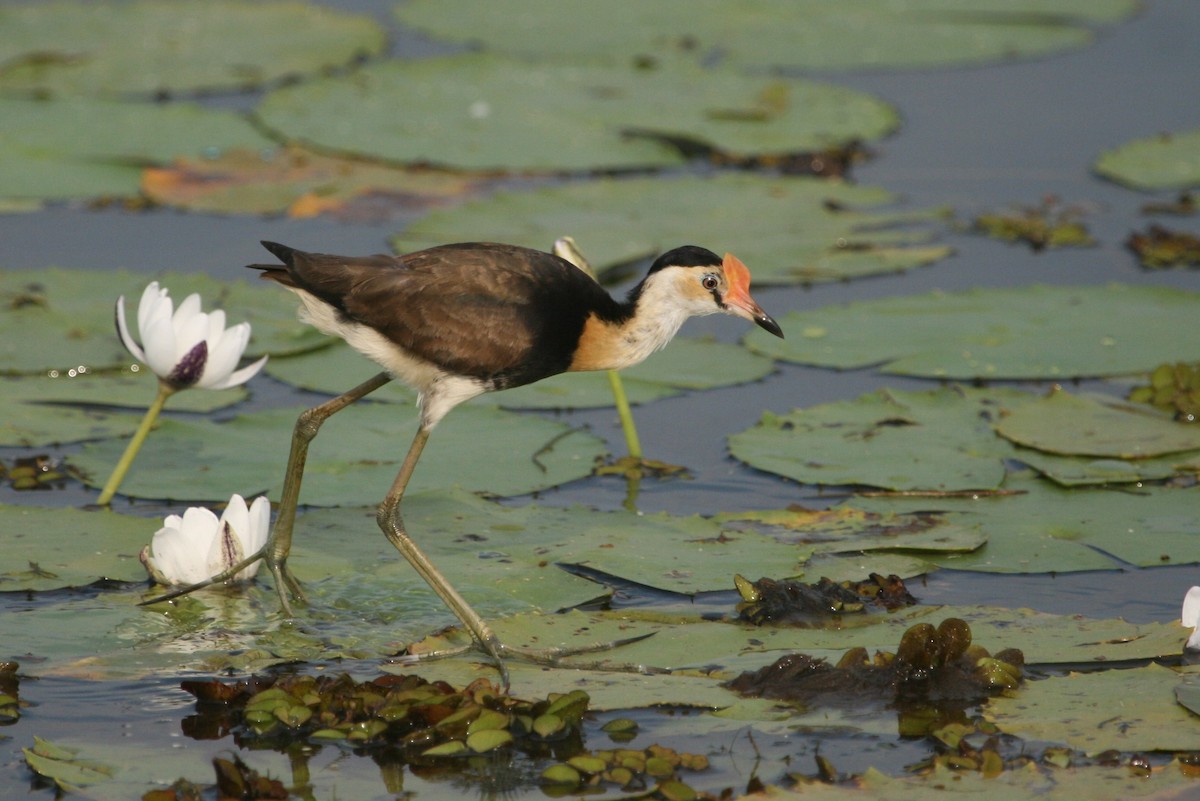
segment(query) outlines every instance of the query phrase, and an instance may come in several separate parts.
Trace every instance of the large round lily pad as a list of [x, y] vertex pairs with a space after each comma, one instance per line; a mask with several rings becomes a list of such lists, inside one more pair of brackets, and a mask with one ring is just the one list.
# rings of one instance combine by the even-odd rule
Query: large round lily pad
[[881, 364], [881, 372], [942, 379], [1066, 379], [1147, 372], [1163, 362], [1200, 360], [1200, 336], [1195, 335], [1195, 322], [1200, 312], [1200, 293], [1174, 288], [1112, 284], [1091, 286], [1031, 286], [881, 298], [776, 317], [789, 336], [785, 341], [751, 332], [746, 341], [756, 351], [788, 361], [841, 369], [857, 369]]
[[[0, 377], [0, 446], [40, 446], [109, 437], [129, 436], [136, 430], [144, 412], [156, 396], [158, 380], [148, 369], [135, 372], [91, 373], [71, 375], [70, 371], [53, 376]], [[170, 411], [208, 412], [223, 408], [245, 399], [248, 393], [244, 385], [226, 390], [175, 393], [166, 405]]]
[[995, 489], [1005, 478], [1004, 460], [1011, 456], [1014, 446], [994, 434], [991, 421], [1008, 408], [1032, 401], [1036, 397], [1023, 391], [999, 388], [984, 391], [958, 386], [920, 392], [881, 390], [850, 401], [840, 401], [796, 410], [784, 415], [766, 413], [754, 427], [729, 437], [731, 454], [752, 466], [805, 483], [828, 485], [866, 485], [896, 490], [926, 490], [949, 491]]
[[[605, 451], [600, 439], [552, 421], [486, 407], [463, 406], [438, 425], [414, 475], [412, 489], [460, 486], [473, 491], [503, 496], [524, 494], [587, 476]], [[285, 408], [240, 415], [226, 422], [167, 420], [147, 439], [120, 491], [133, 497], [223, 501], [235, 492], [247, 496], [264, 493], [279, 501], [293, 427], [300, 409]], [[397, 473], [416, 428], [416, 410], [365, 401], [352, 406], [327, 421], [310, 449], [300, 501], [316, 506], [368, 505], [380, 503]], [[86, 474], [87, 484], [100, 487], [125, 447], [120, 440], [89, 443], [69, 461]]]
[[141, 0], [137, 2], [62, 1], [6, 5], [0, 8], [0, 30], [6, 32], [0, 44], [0, 91], [63, 95], [183, 92], [247, 89], [288, 76], [302, 75], [348, 64], [357, 56], [380, 53], [386, 40], [382, 27], [368, 17], [351, 15], [313, 4], [301, 2], [243, 2], [228, 0], [188, 3]]
[[1085, 488], [1067, 489], [1022, 470], [1008, 475], [1002, 488], [1016, 494], [988, 497], [892, 497], [854, 498], [849, 504], [857, 509], [895, 513], [938, 512], [949, 522], [962, 526], [978, 525], [987, 538], [987, 545], [975, 551], [941, 555], [929, 554], [925, 558], [947, 568], [1002, 573], [1039, 573], [1115, 569], [1131, 563], [1145, 567], [1196, 562], [1200, 537], [1195, 524], [1195, 511], [1200, 503], [1200, 488], [1142, 486], [1134, 492], [1110, 488]]
[[469, 53], [424, 60], [380, 62], [350, 74], [280, 88], [268, 94], [258, 108], [258, 117], [282, 137], [332, 151], [391, 161], [420, 161], [473, 169], [568, 170], [672, 165], [684, 161], [677, 151], [647, 138], [622, 135], [627, 128], [693, 137], [720, 149], [740, 153], [775, 153], [808, 150], [853, 140], [872, 140], [887, 134], [899, 124], [896, 114], [885, 102], [852, 90], [806, 80], [748, 75], [717, 68], [705, 69], [674, 59], [650, 69], [592, 64], [525, 61], [487, 54]]
[[597, 271], [690, 243], [705, 246], [719, 253], [733, 252], [750, 267], [754, 284], [815, 283], [900, 271], [941, 259], [951, 251], [947, 247], [926, 245], [930, 231], [901, 224], [932, 219], [937, 211], [873, 211], [896, 200], [887, 190], [804, 178], [782, 178], [728, 173], [707, 177], [607, 179], [557, 186], [529, 192], [510, 192], [426, 215], [391, 241], [399, 253], [450, 241], [497, 240], [546, 250], [560, 236], [571, 235]]
[[1133, 13], [1137, 5], [1129, 0], [1044, 0], [972, 2], [968, 7], [931, 0], [897, 3], [890, 0], [820, 0], [797, 3], [786, 0], [616, 0], [600, 3], [563, 3], [552, 0], [511, 0], [481, 4], [466, 0], [415, 0], [396, 6], [399, 20], [437, 38], [457, 43], [480, 44], [491, 50], [542, 58], [647, 59], [680, 52], [703, 58], [716, 52], [737, 64], [759, 67], [786, 67], [810, 70], [916, 68], [1026, 58], [1086, 44], [1093, 36], [1090, 26], [1119, 20]]
[[[153, 279], [169, 290], [176, 305], [193, 292], [200, 294], [204, 312], [219, 308], [226, 310], [228, 326], [248, 320], [253, 330], [246, 356], [267, 353], [297, 353], [325, 344], [329, 339], [296, 319], [296, 301], [291, 294], [258, 283], [218, 281], [201, 273], [136, 274], [124, 270], [108, 271], [49, 268], [36, 270], [0, 270], [0, 357], [0, 374], [44, 373], [52, 370], [65, 371], [83, 365], [92, 370], [127, 366], [134, 361], [118, 339], [113, 321], [117, 297], [125, 295], [127, 317], [135, 329], [137, 309], [144, 287]], [[102, 396], [92, 402], [104, 403]]]
[[105, 195], [136, 196], [142, 168], [148, 163], [165, 163], [177, 156], [214, 155], [228, 148], [262, 149], [272, 144], [239, 113], [184, 103], [166, 105], [126, 103], [84, 97], [44, 100], [0, 97], [0, 118], [5, 119], [0, 134], [0, 197], [23, 199], [69, 199]]
[[1182, 132], [1168, 133], [1129, 142], [1115, 149], [1101, 153], [1095, 164], [1095, 170], [1103, 176], [1136, 189], [1181, 189], [1200, 185], [1200, 129]]

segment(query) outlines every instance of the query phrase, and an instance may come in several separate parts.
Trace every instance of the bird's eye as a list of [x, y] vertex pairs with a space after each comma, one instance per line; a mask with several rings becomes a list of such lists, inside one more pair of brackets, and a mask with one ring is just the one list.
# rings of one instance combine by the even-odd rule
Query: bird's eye
[[719, 287], [720, 283], [718, 276], [712, 273], [704, 275], [702, 279], [702, 286], [709, 291], [714, 291]]

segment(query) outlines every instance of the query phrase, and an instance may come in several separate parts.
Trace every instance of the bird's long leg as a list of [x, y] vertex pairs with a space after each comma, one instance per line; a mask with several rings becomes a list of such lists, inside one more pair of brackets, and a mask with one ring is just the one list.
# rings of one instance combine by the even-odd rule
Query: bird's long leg
[[[491, 628], [458, 592], [405, 530], [399, 508], [406, 488], [430, 434], [430, 427], [421, 424], [390, 490], [377, 510], [377, 522], [387, 538], [467, 628], [475, 641], [495, 662], [500, 675], [503, 689], [507, 692], [511, 681], [503, 657], [510, 656], [541, 664], [553, 665], [566, 657], [606, 650], [645, 639], [647, 634], [606, 643], [597, 643], [575, 648], [525, 649], [506, 645], [498, 639]], [[644, 665], [605, 665], [606, 669], [639, 672], [653, 672]], [[467, 649], [456, 649], [450, 652], [406, 657], [417, 661], [423, 656], [433, 657], [454, 655]]]
[[304, 595], [299, 583], [285, 565], [291, 546], [301, 484], [309, 446], [323, 424], [329, 417], [391, 381], [391, 376], [384, 371], [365, 382], [330, 400], [302, 412], [295, 423], [277, 518], [267, 541], [261, 549], [237, 564], [208, 579], [141, 602], [143, 606], [172, 599], [229, 579], [254, 562], [262, 560], [274, 578], [277, 592], [285, 613], [292, 616], [291, 596], [303, 601]]

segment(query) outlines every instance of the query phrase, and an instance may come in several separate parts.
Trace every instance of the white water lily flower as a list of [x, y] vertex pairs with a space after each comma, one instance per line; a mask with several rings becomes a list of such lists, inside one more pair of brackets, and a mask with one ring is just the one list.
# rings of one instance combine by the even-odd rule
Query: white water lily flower
[[267, 360], [266, 356], [240, 370], [235, 369], [249, 342], [251, 327], [247, 321], [225, 329], [225, 311], [202, 312], [199, 294], [188, 295], [175, 311], [167, 290], [154, 281], [145, 288], [138, 307], [137, 322], [141, 345], [131, 336], [126, 320], [124, 295], [117, 300], [116, 319], [119, 335], [124, 345], [134, 357], [143, 362], [164, 382], [174, 390], [196, 387], [210, 389], [225, 389], [243, 384], [258, 373]]
[[1200, 586], [1192, 586], [1185, 596], [1181, 614], [1181, 622], [1183, 626], [1194, 629], [1184, 647], [1184, 651], [1200, 651]]
[[[248, 508], [243, 497], [234, 493], [220, 518], [205, 507], [189, 507], [182, 516], [172, 515], [165, 517], [163, 526], [153, 536], [151, 544], [141, 550], [140, 559], [155, 582], [166, 585], [188, 585], [202, 582], [226, 570], [260, 549], [267, 540], [270, 524], [270, 504], [265, 496], [258, 497]], [[235, 575], [232, 580], [253, 579], [261, 562], [257, 561]]]

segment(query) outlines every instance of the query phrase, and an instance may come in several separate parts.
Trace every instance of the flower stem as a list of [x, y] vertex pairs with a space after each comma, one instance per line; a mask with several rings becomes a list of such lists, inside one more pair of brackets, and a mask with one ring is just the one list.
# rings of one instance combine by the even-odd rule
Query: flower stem
[[629, 455], [636, 460], [642, 460], [642, 449], [628, 400], [618, 370], [608, 370], [608, 375], [618, 413], [629, 451]]
[[102, 506], [109, 505], [149, 432], [154, 425], [167, 400], [176, 390], [160, 380], [157, 395], [149, 407], [143, 419], [104, 487], [97, 501]]

